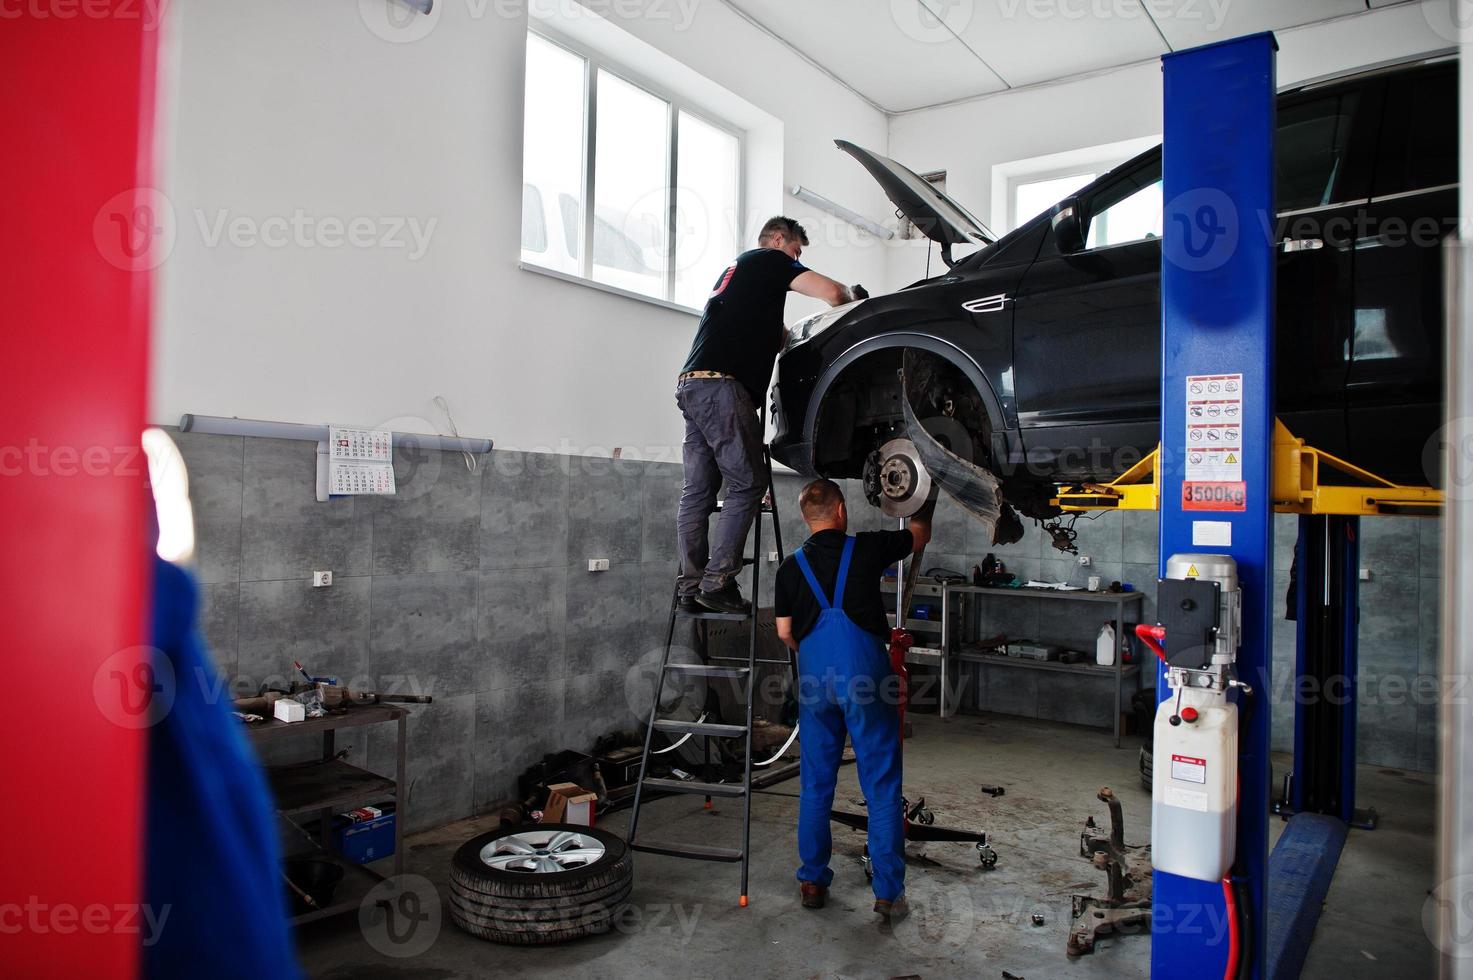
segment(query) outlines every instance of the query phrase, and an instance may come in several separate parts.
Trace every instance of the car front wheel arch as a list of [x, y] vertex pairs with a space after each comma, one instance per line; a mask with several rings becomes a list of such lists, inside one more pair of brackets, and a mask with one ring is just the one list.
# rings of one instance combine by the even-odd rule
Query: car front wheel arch
[[[814, 470], [835, 477], [858, 477], [865, 456], [883, 436], [864, 436], [868, 431], [883, 427], [886, 421], [901, 427], [899, 370], [907, 351], [938, 383], [935, 392], [923, 382], [921, 396], [935, 395], [935, 404], [927, 408], [915, 406], [921, 418], [952, 413], [975, 441], [974, 461], [984, 464], [1007, 453], [1002, 411], [994, 389], [976, 363], [955, 345], [924, 333], [888, 334], [859, 342], [833, 359], [820, 375], [809, 403], [804, 428], [805, 440], [812, 446]], [[954, 389], [956, 396], [949, 405], [942, 405], [942, 388]]]

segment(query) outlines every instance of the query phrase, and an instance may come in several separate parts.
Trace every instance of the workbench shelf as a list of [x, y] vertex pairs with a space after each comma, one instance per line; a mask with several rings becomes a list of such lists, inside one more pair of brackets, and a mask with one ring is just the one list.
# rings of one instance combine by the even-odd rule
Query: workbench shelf
[[[1117, 672], [1113, 666], [1103, 666], [1093, 663], [1066, 663], [1054, 661], [1038, 661], [982, 652], [963, 650], [957, 658], [963, 662], [1009, 667], [1113, 677]], [[1129, 679], [1141, 670], [1138, 664], [1123, 664], [1118, 676]]]
[[314, 856], [327, 857], [344, 869], [344, 878], [337, 888], [332, 904], [292, 917], [291, 922], [296, 926], [358, 909], [372, 888], [387, 878], [372, 869], [331, 853], [320, 853]]
[[[353, 804], [366, 804], [391, 796], [395, 801], [393, 876], [403, 874], [403, 831], [407, 817], [400, 789], [405, 783], [407, 709], [396, 704], [354, 706], [337, 713], [290, 724], [273, 719], [248, 727], [247, 736], [255, 744], [302, 736], [321, 736], [320, 762], [266, 768], [266, 773], [277, 815], [306, 834], [291, 817], [316, 813], [318, 834], [311, 856], [327, 858], [345, 870], [331, 903], [293, 917], [290, 922], [297, 925], [357, 909], [368, 892], [385, 877], [378, 872], [343, 857], [335, 848], [331, 821], [335, 813]], [[390, 779], [337, 758], [335, 737], [338, 730], [392, 722], [396, 724], [396, 755], [395, 778]]]
[[301, 765], [271, 767], [266, 770], [278, 813], [284, 816], [325, 809], [338, 809], [353, 803], [362, 804], [388, 796], [397, 796], [395, 781], [352, 765], [339, 758], [324, 762]]
[[[965, 663], [975, 668], [1013, 668], [1067, 674], [1112, 681], [1113, 734], [1116, 747], [1120, 746], [1123, 681], [1140, 673], [1140, 664], [1125, 664], [1126, 641], [1125, 624], [1133, 618], [1139, 620], [1145, 596], [1138, 592], [1097, 592], [1032, 588], [980, 586], [954, 582], [934, 581], [917, 583], [914, 596], [938, 599], [940, 608], [938, 652], [929, 659], [915, 662], [928, 663], [939, 660], [942, 671], [941, 717], [946, 718], [955, 708], [949, 702], [948, 673]], [[1108, 667], [1088, 662], [1069, 664], [1054, 661], [1034, 661], [982, 653], [973, 643], [985, 633], [981, 628], [981, 610], [977, 601], [985, 597], [1004, 597], [1009, 601], [1073, 602], [1107, 607], [1114, 625], [1116, 640], [1114, 663]], [[958, 661], [956, 668], [949, 667], [952, 660]]]

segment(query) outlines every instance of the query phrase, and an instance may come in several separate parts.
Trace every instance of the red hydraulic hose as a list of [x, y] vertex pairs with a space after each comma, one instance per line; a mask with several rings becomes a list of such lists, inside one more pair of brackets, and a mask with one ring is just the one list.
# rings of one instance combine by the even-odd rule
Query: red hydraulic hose
[[1230, 875], [1222, 880], [1229, 930], [1229, 946], [1228, 959], [1223, 980], [1233, 980], [1237, 977], [1240, 954], [1240, 936], [1235, 894]]
[[1163, 663], [1167, 663], [1166, 654], [1159, 641], [1164, 640], [1167, 629], [1163, 626], [1146, 624], [1142, 623], [1135, 626], [1136, 636], [1150, 648]]

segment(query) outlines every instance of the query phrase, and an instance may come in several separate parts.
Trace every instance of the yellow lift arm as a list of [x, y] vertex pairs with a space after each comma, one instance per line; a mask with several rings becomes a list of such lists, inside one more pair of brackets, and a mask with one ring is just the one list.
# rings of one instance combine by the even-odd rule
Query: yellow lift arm
[[[1435, 488], [1406, 486], [1395, 483], [1313, 447], [1293, 435], [1280, 420], [1275, 419], [1272, 486], [1274, 510], [1279, 513], [1374, 516], [1379, 515], [1433, 516], [1441, 512], [1443, 492]], [[1111, 483], [1060, 485], [1054, 503], [1066, 512], [1106, 509], [1158, 511], [1160, 498], [1159, 447]]]

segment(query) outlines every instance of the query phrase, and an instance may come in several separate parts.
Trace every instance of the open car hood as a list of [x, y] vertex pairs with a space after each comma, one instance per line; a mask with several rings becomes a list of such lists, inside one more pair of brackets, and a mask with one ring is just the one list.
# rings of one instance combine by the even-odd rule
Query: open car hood
[[949, 256], [952, 245], [984, 245], [992, 243], [995, 238], [982, 223], [918, 175], [898, 162], [864, 149], [844, 140], [835, 140], [836, 145], [859, 161], [877, 181], [900, 214], [909, 220], [926, 236], [942, 245], [945, 255]]

